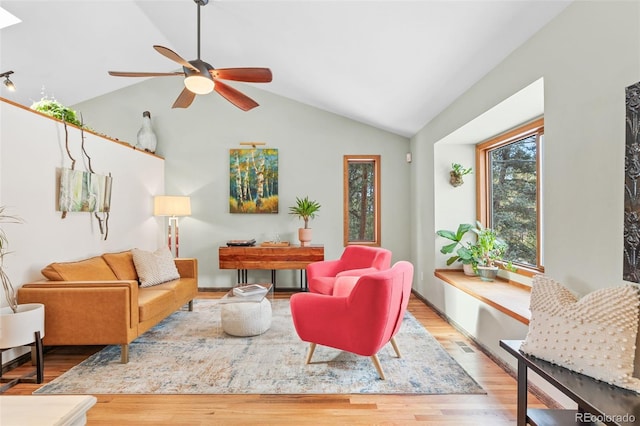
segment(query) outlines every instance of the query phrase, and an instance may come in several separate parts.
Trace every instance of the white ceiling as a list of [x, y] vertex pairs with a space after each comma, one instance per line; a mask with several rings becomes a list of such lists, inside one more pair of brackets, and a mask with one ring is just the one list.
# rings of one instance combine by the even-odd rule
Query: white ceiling
[[[201, 58], [219, 68], [257, 66], [271, 68], [274, 82], [258, 85], [262, 89], [405, 136], [412, 136], [434, 117], [567, 6], [571, 0], [520, 0], [328, 1], [210, 0], [209, 4], [201, 8], [202, 28]], [[106, 71], [175, 71], [178, 67], [151, 47], [156, 44], [168, 47], [188, 60], [197, 58], [196, 5], [193, 0], [82, 0], [10, 1], [0, 0], [0, 6], [23, 21], [0, 30], [0, 73], [13, 69], [12, 79], [19, 91], [12, 93], [1, 87], [0, 95], [25, 105], [40, 99], [42, 90], [68, 106], [142, 81], [137, 78], [111, 77]], [[167, 92], [167, 104], [172, 104], [177, 94]], [[241, 90], [244, 83], [232, 83]]]

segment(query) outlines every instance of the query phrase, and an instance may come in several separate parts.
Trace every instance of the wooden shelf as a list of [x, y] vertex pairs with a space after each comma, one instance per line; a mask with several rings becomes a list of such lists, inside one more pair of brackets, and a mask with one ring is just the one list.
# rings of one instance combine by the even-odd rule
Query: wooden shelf
[[528, 326], [531, 315], [529, 308], [531, 291], [529, 287], [498, 278], [493, 282], [484, 282], [478, 277], [471, 277], [466, 275], [460, 270], [437, 270], [433, 273], [436, 277], [502, 312]]

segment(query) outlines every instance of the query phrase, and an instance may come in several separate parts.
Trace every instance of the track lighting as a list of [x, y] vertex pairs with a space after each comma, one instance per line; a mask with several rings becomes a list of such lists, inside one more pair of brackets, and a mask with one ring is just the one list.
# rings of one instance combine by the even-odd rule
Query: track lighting
[[4, 77], [5, 78], [4, 83], [8, 90], [14, 92], [16, 89], [14, 83], [9, 79], [9, 75], [13, 74], [15, 72], [11, 71], [6, 71], [8, 72], [0, 73], [0, 78]]

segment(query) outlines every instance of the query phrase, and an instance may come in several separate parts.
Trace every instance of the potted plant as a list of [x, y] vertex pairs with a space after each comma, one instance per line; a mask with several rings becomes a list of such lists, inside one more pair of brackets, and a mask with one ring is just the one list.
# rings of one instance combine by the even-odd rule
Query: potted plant
[[321, 206], [317, 201], [309, 200], [308, 195], [303, 198], [296, 197], [296, 205], [289, 207], [289, 214], [295, 215], [304, 220], [304, 228], [299, 228], [298, 233], [299, 239], [301, 243], [301, 246], [308, 246], [312, 238], [312, 231], [309, 227], [309, 220], [315, 218], [315, 217]]
[[[0, 343], [0, 349], [12, 348], [29, 344], [35, 341], [36, 332], [40, 332], [40, 338], [44, 337], [44, 305], [37, 303], [18, 305], [15, 290], [6, 272], [4, 264], [5, 256], [9, 254], [8, 247], [8, 239], [4, 229], [0, 228], [0, 279], [8, 306], [0, 309]], [[5, 207], [0, 206], [0, 224], [19, 223], [23, 221], [19, 218], [5, 213]], [[35, 342], [39, 344], [42, 342]]]
[[477, 240], [471, 250], [476, 262], [476, 269], [478, 274], [483, 281], [493, 281], [497, 275], [498, 271], [498, 267], [495, 262], [502, 259], [507, 248], [507, 244], [499, 238], [493, 229], [485, 227], [478, 221], [476, 228], [471, 229], [477, 236]]
[[449, 266], [457, 261], [462, 263], [464, 273], [467, 275], [475, 275], [474, 269], [475, 267], [475, 259], [471, 250], [471, 242], [463, 243], [463, 237], [475, 226], [471, 224], [463, 224], [465, 223], [459, 225], [457, 231], [443, 230], [438, 230], [436, 234], [453, 242], [444, 245], [440, 250], [441, 253], [446, 254], [450, 254], [455, 252], [455, 254], [447, 259], [447, 265]]
[[76, 111], [63, 105], [54, 98], [49, 98], [43, 94], [41, 100], [33, 103], [30, 108], [34, 110], [45, 114], [79, 127], [84, 127], [80, 119], [78, 119]]
[[464, 168], [461, 164], [457, 163], [452, 163], [452, 169], [450, 172], [450, 182], [452, 186], [456, 187], [461, 185], [464, 183], [463, 176], [472, 172], [472, 168]]

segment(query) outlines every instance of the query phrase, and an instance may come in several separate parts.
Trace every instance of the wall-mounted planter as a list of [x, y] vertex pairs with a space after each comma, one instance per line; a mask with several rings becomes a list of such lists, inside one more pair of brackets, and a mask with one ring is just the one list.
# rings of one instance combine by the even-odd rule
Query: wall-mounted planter
[[461, 186], [464, 183], [462, 175], [457, 174], [453, 171], [451, 171], [450, 174], [450, 184], [455, 187]]
[[455, 187], [461, 186], [464, 182], [463, 180], [463, 176], [472, 172], [472, 168], [464, 168], [461, 164], [457, 163], [452, 163], [452, 169], [450, 172], [450, 184]]

